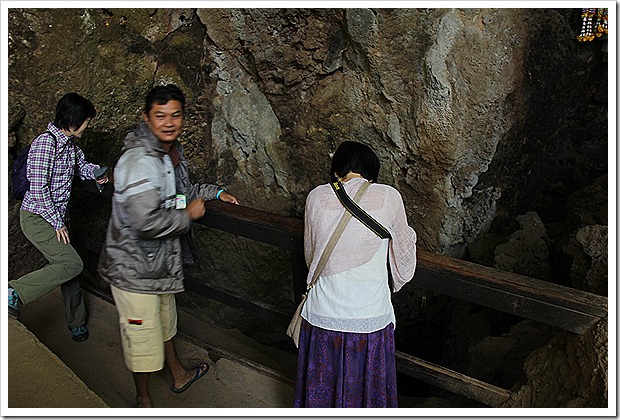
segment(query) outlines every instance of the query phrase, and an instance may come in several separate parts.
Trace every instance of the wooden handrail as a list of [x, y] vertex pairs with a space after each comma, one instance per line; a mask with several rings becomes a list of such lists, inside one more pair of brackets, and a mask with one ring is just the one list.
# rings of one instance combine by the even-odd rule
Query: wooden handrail
[[[606, 297], [460, 260], [418, 249], [418, 266], [411, 285], [543, 323], [579, 334], [586, 332], [607, 315], [608, 301]], [[297, 300], [305, 290], [307, 270], [303, 255], [303, 220], [274, 214], [242, 206], [236, 206], [217, 201], [211, 201], [206, 203], [206, 214], [197, 223], [216, 229], [288, 250], [291, 254], [294, 289]], [[397, 370], [428, 383], [492, 406], [497, 406], [510, 397], [510, 391], [503, 389], [406, 354], [397, 350]], [[263, 317], [286, 322], [287, 315], [257, 302], [247, 302], [242, 298], [204, 284], [187, 277], [188, 289], [201, 293], [220, 301]], [[111, 197], [112, 189], [109, 184], [100, 193], [93, 182], [83, 181], [76, 183], [76, 187]], [[95, 253], [101, 246], [85, 240], [84, 245]]]
[[[607, 314], [608, 301], [606, 297], [541, 280], [507, 272], [419, 249], [417, 253], [418, 263], [416, 273], [412, 281], [415, 286], [522, 317], [540, 322], [582, 335]], [[207, 226], [297, 252], [303, 252], [303, 220], [277, 215], [241, 206], [235, 206], [215, 201], [207, 202], [205, 217], [197, 222]]]

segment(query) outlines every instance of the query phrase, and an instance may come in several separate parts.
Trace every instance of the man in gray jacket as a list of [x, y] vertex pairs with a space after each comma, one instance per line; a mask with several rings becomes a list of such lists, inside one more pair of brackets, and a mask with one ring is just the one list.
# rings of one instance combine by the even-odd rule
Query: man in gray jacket
[[177, 318], [175, 294], [184, 291], [183, 263], [197, 261], [191, 230], [191, 222], [203, 217], [205, 200], [217, 199], [237, 205], [237, 199], [215, 185], [190, 183], [187, 162], [177, 138], [182, 132], [185, 102], [184, 94], [174, 85], [156, 86], [148, 93], [142, 123], [126, 137], [122, 154], [114, 170], [114, 195], [112, 201], [112, 212], [98, 270], [103, 279], [109, 282], [118, 312], [125, 363], [133, 373], [136, 390], [136, 407], [153, 407], [148, 386], [150, 373], [162, 369], [165, 361], [173, 377], [172, 392], [183, 393], [191, 384], [206, 374], [209, 368], [207, 363], [201, 363], [186, 370], [178, 358], [172, 339], [177, 332]]

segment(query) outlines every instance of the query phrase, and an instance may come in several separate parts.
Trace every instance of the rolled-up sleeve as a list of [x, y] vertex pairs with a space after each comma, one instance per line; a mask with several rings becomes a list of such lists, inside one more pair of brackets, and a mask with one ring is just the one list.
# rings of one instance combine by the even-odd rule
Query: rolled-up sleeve
[[200, 197], [207, 201], [216, 199], [217, 192], [222, 188], [212, 184], [192, 184], [190, 187], [187, 195], [190, 200]]
[[75, 151], [76, 149], [76, 161], [77, 171], [78, 175], [81, 180], [89, 179], [93, 179], [95, 178], [94, 174], [94, 170], [99, 168], [100, 166], [86, 161], [84, 152], [80, 148], [76, 146]]

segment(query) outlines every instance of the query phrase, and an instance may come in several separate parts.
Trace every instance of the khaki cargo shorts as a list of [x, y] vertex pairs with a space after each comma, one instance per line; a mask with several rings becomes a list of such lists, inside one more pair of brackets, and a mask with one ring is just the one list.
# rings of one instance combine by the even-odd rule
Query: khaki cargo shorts
[[165, 361], [164, 348], [164, 342], [173, 338], [177, 331], [177, 315], [175, 298], [174, 294], [144, 294], [125, 291], [112, 286], [111, 290], [119, 316], [122, 346], [126, 365], [131, 372], [154, 372], [162, 369]]

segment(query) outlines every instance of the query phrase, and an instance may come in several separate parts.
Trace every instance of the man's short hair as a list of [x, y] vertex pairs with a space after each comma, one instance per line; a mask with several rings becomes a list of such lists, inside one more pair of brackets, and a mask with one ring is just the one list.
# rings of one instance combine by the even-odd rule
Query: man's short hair
[[359, 142], [345, 141], [339, 145], [332, 159], [331, 170], [332, 181], [336, 181], [336, 175], [340, 177], [344, 177], [350, 172], [358, 173], [370, 182], [377, 182], [380, 166], [380, 160], [370, 147]]
[[89, 118], [95, 118], [96, 112], [94, 105], [87, 99], [73, 92], [64, 95], [58, 102], [56, 108], [56, 115], [54, 121], [54, 125], [60, 129], [73, 130], [80, 128], [85, 121]]
[[176, 86], [172, 84], [162, 85], [152, 88], [149, 92], [146, 97], [144, 113], [148, 115], [154, 104], [162, 105], [165, 104], [171, 100], [176, 100], [180, 102], [182, 107], [182, 111], [184, 112], [186, 99], [182, 91]]

